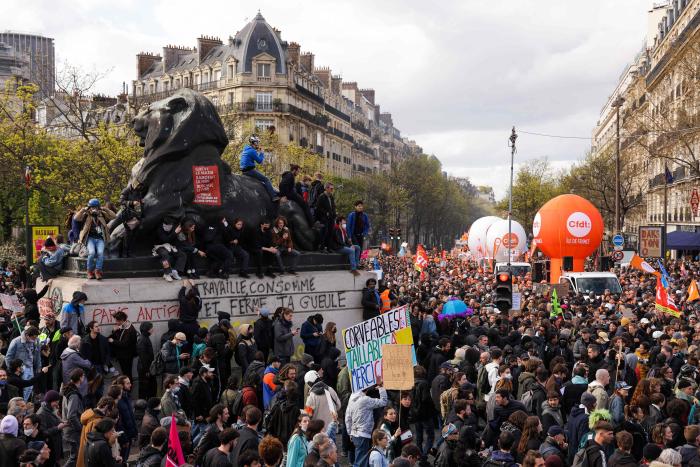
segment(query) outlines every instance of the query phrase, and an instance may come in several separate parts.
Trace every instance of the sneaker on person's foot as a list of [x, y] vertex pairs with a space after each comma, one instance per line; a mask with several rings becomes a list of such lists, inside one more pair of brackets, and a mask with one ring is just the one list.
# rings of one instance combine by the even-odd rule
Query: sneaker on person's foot
[[88, 271], [87, 274], [87, 279], [94, 279], [95, 277], [94, 272], [92, 271]]
[[171, 274], [164, 273], [163, 278], [168, 282], [172, 282], [173, 280], [173, 278]]
[[291, 269], [289, 269], [288, 268], [287, 273], [294, 276], [298, 276], [298, 274], [295, 270]]
[[275, 273], [271, 271], [268, 271], [264, 274], [267, 276], [271, 278], [275, 278], [276, 277]]
[[355, 269], [354, 269], [350, 271], [351, 274], [355, 276], [359, 276], [360, 274], [360, 272]]
[[265, 276], [261, 273], [257, 273], [256, 275], [258, 279], [263, 279], [264, 277]]
[[170, 274], [171, 278], [175, 280], [181, 280], [181, 277], [180, 277], [178, 272], [177, 271], [173, 269]]
[[102, 271], [100, 270], [95, 270], [95, 277], [98, 281], [102, 280], [103, 276]]
[[244, 278], [246, 279], [250, 277], [247, 273], [243, 272], [241, 272], [240, 274], [239, 272], [239, 277]]

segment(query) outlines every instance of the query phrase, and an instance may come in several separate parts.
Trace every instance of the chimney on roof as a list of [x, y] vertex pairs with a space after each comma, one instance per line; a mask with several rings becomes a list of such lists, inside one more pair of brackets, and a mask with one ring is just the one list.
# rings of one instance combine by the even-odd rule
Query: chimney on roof
[[341, 94], [341, 89], [342, 77], [338, 76], [332, 76], [331, 79], [331, 89], [332, 93], [337, 94]]
[[314, 54], [309, 52], [308, 52], [301, 54], [300, 60], [300, 64], [309, 72], [313, 72], [314, 68]]
[[375, 90], [371, 89], [362, 89], [363, 90], [360, 90], [361, 94], [373, 105], [375, 104]]
[[299, 65], [300, 53], [300, 45], [295, 42], [290, 42], [287, 49], [289, 62], [295, 66]]
[[150, 69], [155, 62], [161, 61], [161, 56], [150, 53], [140, 52], [142, 53], [137, 54], [137, 76], [139, 79], [143, 77], [146, 72]]
[[198, 64], [200, 64], [212, 49], [217, 46], [222, 45], [223, 43], [220, 38], [216, 37], [206, 36], [200, 36], [197, 40], [197, 50], [199, 51], [198, 58]]
[[314, 74], [321, 82], [326, 89], [331, 89], [331, 72], [330, 68], [326, 67], [322, 67], [314, 69]]
[[181, 56], [193, 52], [193, 49], [184, 47], [171, 45], [166, 45], [168, 46], [163, 47], [163, 72], [166, 73], [168, 69], [169, 69], [177, 65], [179, 61]]

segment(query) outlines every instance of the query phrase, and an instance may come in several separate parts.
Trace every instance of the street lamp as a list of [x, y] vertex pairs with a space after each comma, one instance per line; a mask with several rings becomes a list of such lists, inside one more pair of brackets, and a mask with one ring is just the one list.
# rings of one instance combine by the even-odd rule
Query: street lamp
[[31, 167], [27, 165], [24, 172], [25, 198], [25, 234], [26, 256], [26, 264], [28, 268], [31, 265], [33, 257], [32, 255], [31, 240], [30, 226], [29, 219], [29, 198], [31, 182], [31, 176], [32, 172]]
[[511, 150], [510, 180], [509, 198], [508, 217], [508, 245], [506, 245], [508, 249], [508, 271], [511, 272], [511, 244], [512, 242], [511, 238], [512, 232], [512, 203], [513, 183], [514, 161], [514, 155], [516, 151], [516, 141], [518, 136], [513, 126], [512, 132], [509, 138]]
[[620, 191], [620, 171], [621, 173], [620, 164], [620, 121], [619, 110], [625, 101], [624, 97], [618, 96], [612, 104], [612, 106], [616, 111], [616, 143], [615, 166], [615, 206], [614, 233], [616, 234], [620, 232], [620, 212], [621, 208]]

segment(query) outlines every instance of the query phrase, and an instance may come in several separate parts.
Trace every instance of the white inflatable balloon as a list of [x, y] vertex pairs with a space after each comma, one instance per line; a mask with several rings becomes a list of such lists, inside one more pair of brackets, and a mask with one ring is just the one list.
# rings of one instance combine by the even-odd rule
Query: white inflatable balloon
[[474, 258], [478, 259], [491, 257], [491, 251], [487, 246], [487, 232], [490, 226], [494, 223], [501, 220], [499, 217], [493, 216], [485, 216], [474, 221], [468, 233], [468, 248]]
[[508, 219], [500, 220], [490, 225], [486, 236], [486, 240], [488, 247], [490, 256], [494, 258], [497, 262], [504, 262], [508, 261], [508, 250], [510, 245], [512, 259], [514, 260], [526, 251], [526, 234], [524, 229], [521, 224], [514, 220], [511, 223], [511, 236], [509, 242], [508, 231]]

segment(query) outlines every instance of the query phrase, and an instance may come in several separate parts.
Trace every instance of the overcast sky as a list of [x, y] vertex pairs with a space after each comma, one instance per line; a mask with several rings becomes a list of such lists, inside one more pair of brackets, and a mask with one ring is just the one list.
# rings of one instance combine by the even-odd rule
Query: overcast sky
[[[444, 0], [440, 2], [384, 0], [282, 1], [192, 0], [6, 0], [0, 28], [40, 33], [54, 38], [58, 65], [66, 61], [84, 69], [109, 73], [99, 84], [99, 92], [115, 95], [136, 76], [135, 55], [140, 51], [159, 52], [167, 44], [194, 46], [199, 35], [219, 36], [224, 40], [242, 28], [260, 9], [268, 22], [282, 31], [283, 40], [300, 42], [303, 51], [315, 52], [317, 66], [327, 66], [348, 81], [357, 81], [361, 87], [374, 88], [382, 110], [392, 112], [396, 126], [430, 153], [435, 154], [449, 173], [470, 178], [476, 184], [493, 185], [499, 198], [504, 195], [508, 182], [509, 151], [506, 145], [512, 124], [525, 131], [589, 137], [601, 110], [625, 66], [643, 46], [650, 0]], [[519, 134], [517, 162], [546, 156], [560, 168], [583, 156], [591, 142], [587, 140], [546, 138]]]

